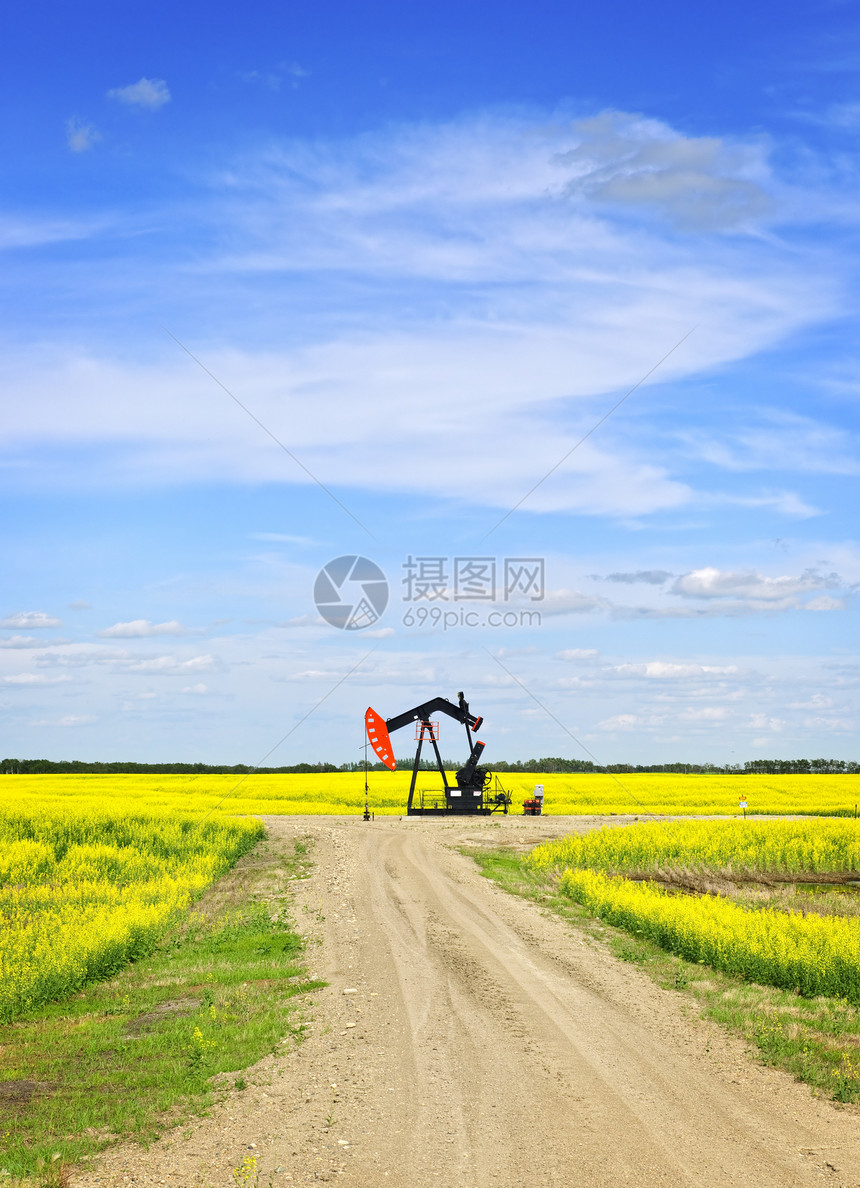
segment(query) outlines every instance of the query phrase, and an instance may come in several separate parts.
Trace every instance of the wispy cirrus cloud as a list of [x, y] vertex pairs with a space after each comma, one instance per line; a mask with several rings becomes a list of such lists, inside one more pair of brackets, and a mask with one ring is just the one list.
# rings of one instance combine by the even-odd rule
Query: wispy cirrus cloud
[[[285, 347], [280, 326], [271, 326], [271, 344], [254, 349], [191, 341], [206, 363], [325, 483], [468, 500], [492, 508], [509, 507], [606, 412], [612, 394], [630, 387], [697, 322], [701, 325], [653, 379], [674, 381], [756, 353], [838, 307], [842, 279], [810, 253], [743, 230], [753, 222], [788, 217], [774, 196], [779, 189], [761, 143], [687, 137], [663, 122], [615, 111], [584, 120], [557, 113], [486, 112], [441, 124], [401, 125], [339, 142], [282, 141], [238, 158], [209, 177], [209, 191], [195, 206], [195, 234], [207, 227], [206, 246], [176, 278], [181, 307], [199, 309], [255, 277], [301, 290], [310, 332]], [[166, 342], [160, 357], [132, 362], [106, 349], [59, 351], [40, 367], [6, 358], [8, 386], [27, 393], [14, 407], [6, 435], [13, 448], [97, 445], [103, 456], [99, 468], [72, 466], [78, 482], [126, 486], [166, 482], [306, 482], [306, 477]], [[529, 499], [522, 514], [558, 511], [621, 517], [659, 514], [696, 502], [696, 488], [640, 435], [618, 433], [624, 418], [612, 421]], [[680, 237], [652, 216], [671, 222], [696, 205], [688, 235]], [[435, 410], [415, 438], [413, 409], [424, 404]], [[252, 328], [232, 319], [226, 341], [241, 343]], [[144, 254], [133, 265], [143, 284], [150, 264]], [[773, 508], [792, 515], [791, 491]], [[625, 416], [650, 399], [644, 387]], [[189, 229], [175, 222], [173, 233], [181, 244]], [[253, 338], [264, 345], [267, 332], [253, 325]]]
[[70, 218], [31, 214], [15, 214], [7, 212], [0, 215], [0, 250], [4, 251], [47, 246], [54, 244], [84, 240], [96, 237], [105, 230], [108, 220], [100, 216], [75, 220]]
[[731, 431], [715, 426], [705, 429], [679, 428], [677, 435], [689, 453], [721, 468], [737, 472], [782, 470], [793, 474], [810, 473], [856, 475], [860, 472], [857, 436], [844, 427], [837, 427], [811, 415], [769, 406], [764, 402], [760, 407], [749, 410], [739, 410]]

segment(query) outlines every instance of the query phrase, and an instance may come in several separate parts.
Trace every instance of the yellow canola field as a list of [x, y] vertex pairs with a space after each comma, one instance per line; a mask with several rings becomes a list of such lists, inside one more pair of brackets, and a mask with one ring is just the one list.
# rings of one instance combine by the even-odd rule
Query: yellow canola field
[[727, 872], [857, 872], [860, 868], [860, 820], [806, 818], [798, 820], [733, 820], [644, 823], [622, 828], [605, 828], [539, 845], [530, 852], [527, 861], [539, 870], [572, 867], [642, 874], [657, 873], [671, 869], [716, 870]]
[[772, 908], [748, 910], [717, 896], [690, 897], [671, 894], [652, 884], [635, 884], [623, 878], [587, 870], [565, 871], [559, 889], [609, 923], [648, 937], [669, 950], [693, 962], [701, 962], [748, 980], [798, 991], [807, 996], [824, 995], [843, 997], [860, 1005], [860, 927], [856, 920], [780, 911]]
[[[0, 1022], [8, 1021], [45, 1002], [71, 994], [89, 981], [110, 976], [126, 962], [148, 951], [165, 929], [220, 875], [265, 832], [259, 820], [203, 819], [175, 809], [156, 814], [124, 799], [116, 787], [109, 796], [82, 798], [67, 790], [62, 796], [45, 784], [46, 795], [40, 797], [37, 784], [21, 797], [0, 800]], [[25, 777], [7, 780], [23, 786]]]
[[860, 919], [781, 910], [769, 906], [745, 907], [722, 896], [679, 894], [652, 883], [631, 881], [620, 874], [649, 878], [675, 870], [731, 874], [854, 873], [860, 868], [860, 821], [806, 818], [793, 820], [714, 820], [632, 824], [621, 828], [605, 828], [539, 845], [525, 860], [537, 870], [560, 871], [559, 890], [605, 921], [643, 936], [690, 961], [705, 963], [730, 974], [811, 995], [841, 995], [860, 1005]]
[[[860, 799], [860, 775], [744, 775], [620, 774], [617, 778], [601, 774], [499, 774], [501, 786], [513, 796], [512, 813], [522, 813], [522, 801], [531, 796], [536, 782], [545, 784], [545, 812], [554, 815], [580, 814], [739, 815], [738, 800], [747, 799], [748, 813], [837, 815], [852, 816]], [[344, 773], [249, 775], [143, 775], [61, 774], [0, 776], [0, 806], [26, 804], [35, 796], [40, 804], [61, 809], [72, 800], [84, 808], [119, 802], [136, 811], [235, 814], [348, 814], [364, 810], [364, 774]], [[405, 814], [411, 771], [369, 773], [369, 806], [376, 814]], [[416, 788], [437, 792], [441, 785], [437, 773], [420, 772]]]

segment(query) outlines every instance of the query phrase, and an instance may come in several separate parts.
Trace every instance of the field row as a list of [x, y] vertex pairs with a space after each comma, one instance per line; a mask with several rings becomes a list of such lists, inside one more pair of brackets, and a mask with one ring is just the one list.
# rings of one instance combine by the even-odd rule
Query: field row
[[588, 868], [605, 871], [657, 875], [668, 870], [713, 871], [728, 875], [750, 873], [844, 873], [860, 871], [860, 820], [818, 820], [807, 819], [784, 821], [769, 820], [697, 821], [646, 823], [622, 828], [605, 828], [535, 847], [528, 861], [538, 869]]
[[[729, 974], [813, 996], [832, 995], [860, 1005], [860, 919], [850, 911], [829, 913], [822, 899], [805, 910], [781, 909], [777, 896], [760, 887], [745, 901], [731, 882], [769, 875], [854, 874], [860, 869], [860, 821], [806, 819], [786, 821], [712, 821], [652, 823], [597, 830], [535, 847], [525, 860], [532, 869], [558, 875], [558, 889], [602, 919], [652, 941], [689, 961], [708, 964]], [[688, 894], [658, 883], [695, 885], [701, 875], [719, 875], [721, 894]]]
[[265, 830], [259, 821], [145, 814], [120, 804], [100, 804], [97, 810], [66, 802], [62, 810], [32, 802], [27, 810], [0, 809], [0, 1022], [8, 1021], [47, 1001], [72, 994], [88, 982], [110, 976], [130, 960], [148, 952], [169, 925], [181, 917], [188, 905], [258, 840]]
[[[751, 814], [853, 816], [860, 801], [860, 778], [856, 775], [773, 775], [595, 774], [502, 774], [500, 785], [513, 796], [512, 812], [518, 812], [538, 782], [545, 786], [545, 812], [554, 815], [610, 814], [701, 815], [738, 815], [740, 801], [745, 799]], [[98, 811], [110, 800], [119, 800], [133, 811], [164, 815], [174, 812], [233, 814], [346, 814], [362, 812], [365, 800], [363, 773], [342, 773], [263, 775], [136, 775], [59, 774], [0, 776], [0, 810], [38, 798], [40, 805], [63, 812], [71, 801], [80, 808]], [[378, 814], [398, 815], [405, 812], [411, 772], [402, 770], [391, 773], [370, 772], [368, 806]], [[419, 776], [418, 789], [439, 790], [439, 776], [427, 771]]]
[[664, 948], [692, 962], [703, 963], [747, 980], [776, 986], [808, 996], [829, 995], [860, 1005], [860, 928], [856, 919], [842, 919], [767, 908], [752, 911], [715, 895], [681, 896], [649, 883], [640, 884], [588, 870], [566, 870], [558, 884], [561, 891], [607, 922], [651, 939]]

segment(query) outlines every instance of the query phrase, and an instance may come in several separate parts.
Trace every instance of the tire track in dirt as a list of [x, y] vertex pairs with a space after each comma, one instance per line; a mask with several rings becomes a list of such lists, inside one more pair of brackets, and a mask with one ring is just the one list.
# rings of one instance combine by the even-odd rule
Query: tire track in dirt
[[313, 921], [319, 944], [309, 950], [314, 973], [331, 983], [315, 1000], [311, 1036], [297, 1049], [252, 1069], [246, 1094], [232, 1096], [190, 1127], [187, 1140], [168, 1135], [146, 1153], [127, 1146], [106, 1154], [101, 1171], [76, 1184], [230, 1186], [234, 1169], [249, 1150], [259, 1158], [262, 1185], [333, 1180], [359, 1188], [534, 1186], [735, 1186], [860, 1188], [860, 1122], [856, 1112], [818, 1100], [787, 1076], [751, 1063], [740, 1044], [709, 1024], [685, 1017], [683, 996], [665, 991], [560, 920], [492, 886], [453, 846], [467, 840], [523, 842], [574, 827], [574, 821], [442, 821], [269, 818], [272, 840], [311, 834], [316, 844], [314, 875], [297, 886], [296, 917], [301, 928]]
[[[503, 1163], [506, 1183], [529, 1182], [538, 1168], [542, 1184], [569, 1183], [575, 1167], [581, 1184], [802, 1183], [809, 1171], [778, 1111], [755, 1110], [698, 1062], [691, 1068], [689, 1052], [679, 1056], [611, 1001], [579, 982], [575, 970], [560, 974], [554, 959], [547, 960], [534, 932], [527, 940], [504, 923], [497, 896], [490, 911], [486, 887], [452, 877], [453, 856], [440, 861], [438, 847], [425, 833], [393, 833], [371, 848], [384, 853], [389, 870], [396, 854], [397, 895], [415, 920], [412, 944], [393, 954], [399, 969], [417, 972], [440, 1021], [448, 1020], [448, 1081], [462, 1099], [479, 1102], [494, 1094], [501, 1102], [514, 1085], [526, 1125], [495, 1127], [474, 1110], [459, 1124], [458, 1142], [472, 1157], [465, 1182], [489, 1183]], [[391, 931], [383, 887], [376, 886], [371, 902], [382, 931]], [[426, 1024], [413, 1030], [413, 1045], [418, 1055], [426, 1045]], [[370, 859], [370, 870], [386, 866]]]

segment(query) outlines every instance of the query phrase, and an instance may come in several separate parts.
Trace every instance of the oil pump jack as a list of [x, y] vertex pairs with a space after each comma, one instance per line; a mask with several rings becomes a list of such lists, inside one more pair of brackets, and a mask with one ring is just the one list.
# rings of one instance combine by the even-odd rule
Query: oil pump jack
[[[457, 706], [442, 697], [437, 697], [386, 720], [369, 707], [365, 715], [367, 737], [378, 758], [392, 771], [397, 767], [389, 734], [411, 723], [415, 723], [417, 744], [410, 785], [407, 814], [441, 815], [446, 813], [471, 814], [507, 813], [510, 797], [499, 787], [493, 790], [494, 774], [478, 764], [486, 744], [473, 738], [484, 719], [471, 714], [464, 693], [459, 692]], [[449, 785], [438, 746], [438, 723], [431, 720], [436, 713], [443, 713], [464, 724], [470, 755], [463, 767], [456, 772], [456, 785]], [[416, 786], [423, 744], [427, 740], [432, 746], [445, 793], [420, 791], [416, 800]]]

